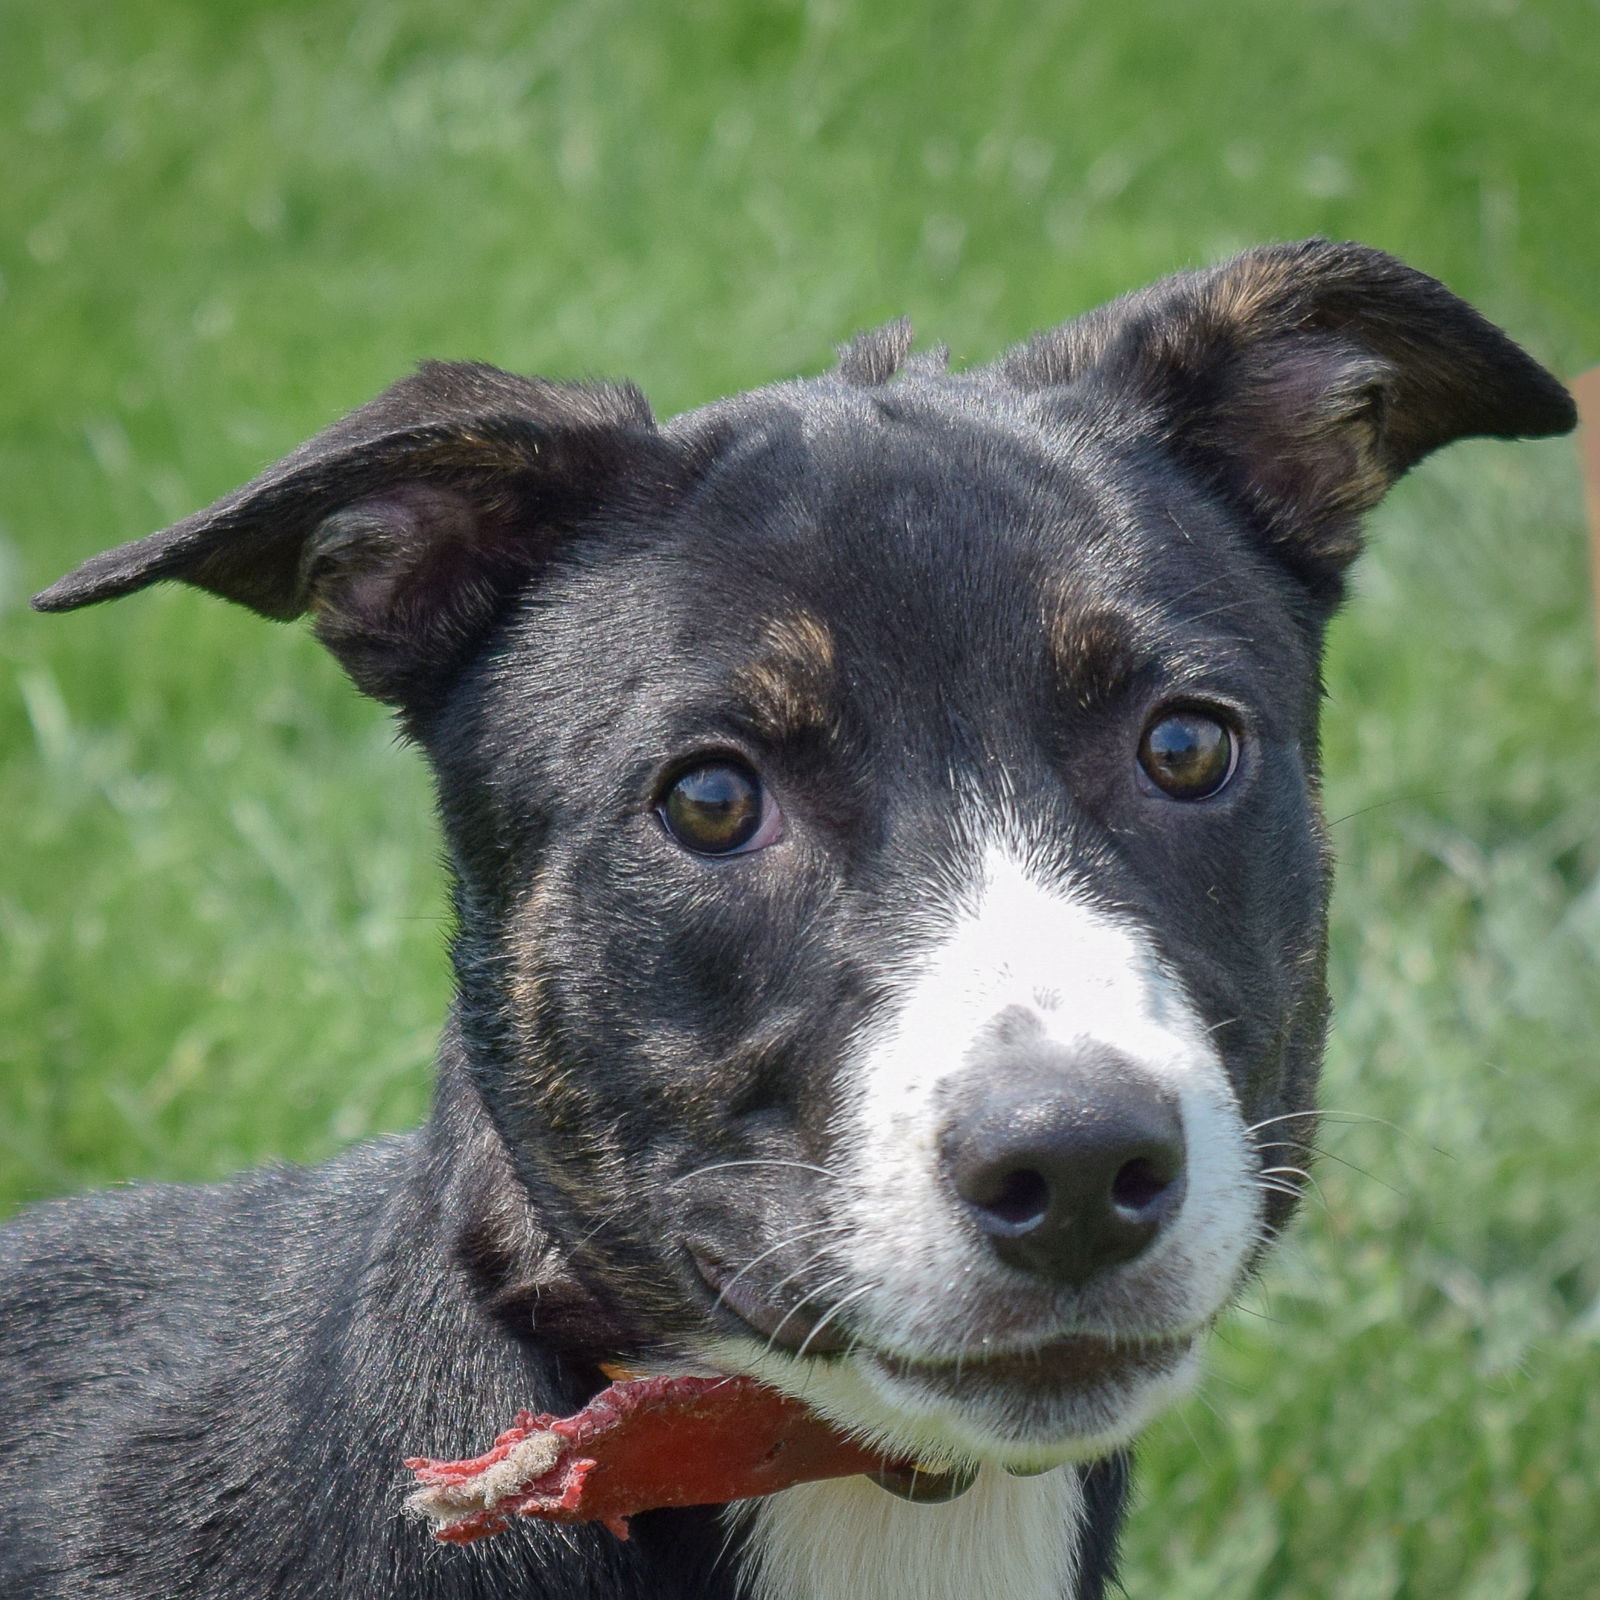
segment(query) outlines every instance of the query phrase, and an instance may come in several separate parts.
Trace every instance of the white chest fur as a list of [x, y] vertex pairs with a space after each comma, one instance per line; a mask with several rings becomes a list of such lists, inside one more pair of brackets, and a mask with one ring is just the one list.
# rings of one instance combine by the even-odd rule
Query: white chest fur
[[750, 1592], [757, 1600], [1050, 1600], [1070, 1600], [1075, 1583], [1082, 1500], [1078, 1476], [1069, 1468], [1023, 1479], [986, 1466], [971, 1490], [955, 1501], [932, 1505], [909, 1503], [858, 1477], [801, 1485], [730, 1513], [747, 1520], [745, 1565]]

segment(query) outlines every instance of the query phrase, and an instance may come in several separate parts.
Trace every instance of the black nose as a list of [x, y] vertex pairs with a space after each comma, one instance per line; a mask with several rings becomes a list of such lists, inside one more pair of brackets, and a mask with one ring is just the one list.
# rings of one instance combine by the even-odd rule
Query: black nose
[[1185, 1146], [1181, 1116], [1173, 1099], [1114, 1051], [1070, 1049], [1034, 1041], [1010, 1060], [974, 1072], [963, 1091], [961, 1111], [945, 1135], [942, 1154], [954, 1188], [1003, 1262], [1033, 1275], [1075, 1287], [1137, 1256], [1151, 1244], [1182, 1202]]

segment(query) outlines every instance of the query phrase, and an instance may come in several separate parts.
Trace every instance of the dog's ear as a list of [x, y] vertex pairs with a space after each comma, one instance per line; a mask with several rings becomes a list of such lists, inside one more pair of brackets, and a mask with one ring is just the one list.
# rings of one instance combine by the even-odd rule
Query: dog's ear
[[63, 611], [128, 594], [161, 579], [178, 579], [281, 620], [313, 612], [315, 630], [365, 692], [412, 711], [423, 709], [509, 597], [532, 577], [567, 528], [615, 494], [619, 484], [660, 448], [654, 421], [645, 399], [630, 386], [559, 384], [518, 377], [477, 363], [431, 363], [335, 424], [242, 488], [166, 530], [96, 556], [33, 599], [40, 611]]
[[1360, 549], [1359, 519], [1413, 463], [1444, 444], [1466, 436], [1525, 437], [1565, 433], [1576, 423], [1573, 400], [1559, 382], [1494, 326], [1438, 282], [1381, 252], [1355, 244], [1313, 240], [1249, 251], [1215, 268], [1175, 275], [1030, 341], [1001, 360], [997, 374], [1025, 391], [1070, 387], [1106, 399], [1146, 435], [1151, 431], [1251, 520], [1278, 556], [1323, 600], [1337, 600], [1345, 568]]

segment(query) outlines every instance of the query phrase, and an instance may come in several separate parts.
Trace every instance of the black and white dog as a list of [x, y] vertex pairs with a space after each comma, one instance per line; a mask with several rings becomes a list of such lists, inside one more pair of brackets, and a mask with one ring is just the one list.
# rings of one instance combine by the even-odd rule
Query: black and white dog
[[[25, 1213], [0, 1248], [0, 1589], [8, 1598], [533, 1597], [549, 1600], [1090, 1600], [1109, 1578], [1132, 1437], [1192, 1382], [1199, 1344], [1293, 1206], [1280, 1128], [1306, 1140], [1324, 1031], [1327, 856], [1317, 805], [1318, 652], [1366, 511], [1416, 460], [1461, 435], [1551, 435], [1575, 420], [1562, 385], [1440, 284], [1371, 249], [1311, 240], [1165, 280], [961, 375], [909, 350], [903, 324], [856, 338], [830, 376], [774, 385], [659, 424], [632, 387], [538, 382], [473, 364], [428, 365], [205, 512], [85, 564], [36, 601], [62, 611], [177, 578], [282, 620], [306, 614], [361, 689], [393, 705], [434, 768], [455, 883], [457, 997], [431, 1122], [314, 1170], [272, 1169], [217, 1188], [135, 1187]], [[891, 1450], [977, 1474], [948, 1504], [913, 1504], [860, 1477], [808, 1484], [741, 1507], [641, 1514], [632, 1539], [525, 1523], [472, 1549], [445, 1549], [398, 1512], [402, 1457], [479, 1451], [517, 1408], [576, 1410], [618, 1359], [635, 1369], [750, 1373]]]

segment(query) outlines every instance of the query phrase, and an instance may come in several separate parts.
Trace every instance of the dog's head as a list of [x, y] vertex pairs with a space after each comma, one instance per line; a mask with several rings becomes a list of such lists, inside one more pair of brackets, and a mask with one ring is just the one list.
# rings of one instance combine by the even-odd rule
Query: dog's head
[[832, 375], [762, 389], [658, 425], [631, 388], [535, 383], [471, 364], [428, 366], [205, 513], [89, 563], [39, 599], [63, 610], [176, 577], [284, 619], [304, 612], [363, 689], [397, 706], [435, 765], [458, 887], [460, 1023], [476, 1084], [542, 1222], [637, 1339], [768, 1380], [899, 1451], [1035, 1465], [1119, 1443], [1188, 1378], [1194, 1339], [1227, 1303], [1298, 1192], [1324, 1026], [1327, 863], [1317, 804], [1318, 652], [1366, 511], [1413, 462], [1453, 438], [1563, 432], [1574, 418], [1561, 385], [1440, 285], [1373, 251], [1313, 240], [1169, 279], [960, 376], [908, 351], [901, 325], [856, 340]]

